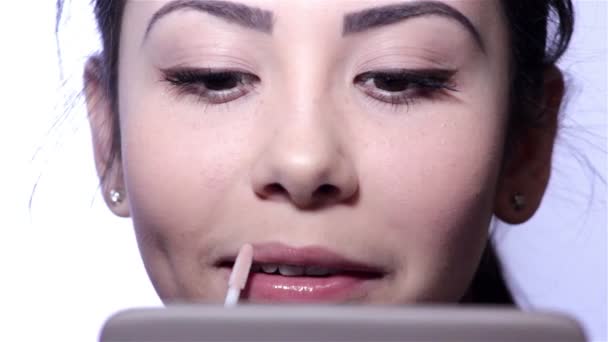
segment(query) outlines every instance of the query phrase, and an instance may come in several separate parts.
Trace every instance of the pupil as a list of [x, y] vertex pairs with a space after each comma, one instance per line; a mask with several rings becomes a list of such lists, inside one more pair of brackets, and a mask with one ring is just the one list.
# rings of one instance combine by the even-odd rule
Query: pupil
[[374, 85], [378, 88], [385, 91], [394, 92], [399, 92], [404, 91], [408, 89], [409, 83], [406, 79], [402, 78], [385, 76], [386, 77], [378, 77], [374, 78]]
[[235, 88], [238, 84], [238, 78], [233, 75], [226, 75], [219, 74], [215, 75], [210, 75], [205, 83], [205, 87], [210, 90], [217, 91], [225, 90]]

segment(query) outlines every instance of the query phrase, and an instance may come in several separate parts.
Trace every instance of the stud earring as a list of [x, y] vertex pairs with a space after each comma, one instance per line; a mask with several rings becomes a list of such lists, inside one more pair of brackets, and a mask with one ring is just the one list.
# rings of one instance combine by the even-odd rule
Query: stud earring
[[114, 189], [111, 189], [109, 193], [110, 200], [111, 204], [115, 206], [118, 205], [123, 202], [124, 198], [124, 196], [122, 192], [118, 190]]
[[511, 201], [514, 210], [517, 211], [518, 211], [522, 210], [525, 206], [526, 203], [524, 195], [520, 193], [516, 193], [512, 196]]

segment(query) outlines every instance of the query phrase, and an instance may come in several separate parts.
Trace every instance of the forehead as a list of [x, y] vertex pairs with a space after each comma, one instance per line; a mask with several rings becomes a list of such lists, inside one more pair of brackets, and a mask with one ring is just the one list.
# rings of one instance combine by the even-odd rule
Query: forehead
[[[412, 17], [425, 19], [417, 22], [421, 25], [397, 25], [402, 29], [373, 31], [393, 35], [393, 40], [400, 36], [404, 37], [404, 43], [429, 42], [439, 39], [446, 41], [451, 39], [454, 43], [475, 40], [478, 47], [489, 56], [503, 56], [508, 46], [508, 33], [500, 0], [237, 0], [162, 0], [157, 1], [141, 0], [127, 0], [123, 21], [123, 34], [127, 34], [130, 40], [145, 42], [149, 33], [157, 30], [165, 33], [172, 32], [172, 36], [162, 38], [172, 40], [179, 36], [179, 41], [201, 39], [203, 32], [207, 37], [218, 37], [228, 30], [245, 39], [253, 38], [252, 32], [261, 31], [267, 34], [255, 36], [255, 41], [261, 44], [261, 38], [277, 47], [285, 45], [293, 46], [294, 39], [313, 39], [318, 46], [326, 45], [332, 46], [347, 35], [349, 20], [355, 18], [355, 27], [365, 27], [361, 31], [351, 30], [356, 33], [379, 27], [388, 29], [394, 25], [386, 25], [386, 17], [393, 15], [390, 11], [382, 11], [381, 16], [371, 12], [362, 23], [360, 14], [380, 9], [423, 6], [427, 5], [439, 9], [428, 15]], [[378, 26], [369, 25], [370, 19], [385, 22]], [[398, 19], [395, 24], [415, 21]], [[450, 15], [441, 15], [447, 8]], [[470, 49], [469, 45], [464, 44], [461, 48]], [[207, 10], [192, 10], [198, 7]], [[178, 10], [167, 11], [168, 7]], [[158, 30], [157, 25], [166, 27]], [[249, 29], [233, 30], [240, 27]]]
[[[127, 13], [130, 17], [149, 18], [153, 17], [155, 12], [170, 3], [222, 3], [239, 4], [269, 12], [272, 16], [274, 26], [278, 27], [311, 22], [311, 18], [315, 19], [315, 24], [327, 21], [343, 21], [345, 16], [350, 13], [364, 10], [369, 8], [401, 4], [436, 3], [449, 5], [464, 15], [475, 25], [483, 29], [496, 23], [502, 13], [499, 4], [499, 0], [435, 0], [431, 1], [411, 0], [277, 0], [224, 0], [220, 1], [212, 0], [159, 0], [155, 1], [145, 0], [126, 0], [127, 8]], [[129, 9], [137, 9], [130, 12]]]

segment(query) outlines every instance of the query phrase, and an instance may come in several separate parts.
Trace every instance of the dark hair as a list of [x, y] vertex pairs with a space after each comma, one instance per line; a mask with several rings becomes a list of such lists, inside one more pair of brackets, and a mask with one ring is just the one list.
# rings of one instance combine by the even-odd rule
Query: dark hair
[[[542, 94], [544, 79], [544, 71], [555, 64], [568, 47], [574, 28], [574, 13], [572, 0], [500, 0], [507, 19], [511, 50], [511, 84], [508, 133], [505, 156], [521, 130], [539, 123], [543, 114], [537, 103]], [[112, 139], [110, 153], [106, 158], [107, 169], [102, 175], [102, 180], [115, 162], [121, 159], [118, 111], [118, 55], [122, 20], [126, 0], [91, 0], [94, 5], [94, 11], [102, 43], [102, 51], [92, 59], [92, 66], [109, 99], [114, 118], [109, 128]], [[513, 303], [513, 299], [505, 285], [499, 262], [490, 243], [484, 252], [481, 262], [468, 292], [463, 301], [479, 303]], [[63, 0], [57, 0], [57, 23], [60, 21], [63, 4]]]

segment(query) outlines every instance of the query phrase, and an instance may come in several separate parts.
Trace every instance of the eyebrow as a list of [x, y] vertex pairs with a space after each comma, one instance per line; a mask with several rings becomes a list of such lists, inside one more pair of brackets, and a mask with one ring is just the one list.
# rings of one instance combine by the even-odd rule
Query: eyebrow
[[273, 28], [273, 13], [256, 7], [252, 7], [239, 3], [226, 1], [212, 0], [174, 0], [166, 4], [157, 11], [152, 17], [149, 22], [144, 36], [144, 40], [147, 38], [155, 23], [167, 15], [179, 10], [193, 10], [207, 13], [231, 23], [260, 32], [268, 34], [272, 34]]
[[436, 1], [416, 1], [412, 2], [385, 5], [385, 6], [371, 8], [356, 12], [346, 14], [344, 18], [342, 35], [345, 36], [358, 33], [375, 28], [392, 24], [416, 17], [429, 16], [439, 16], [452, 19], [461, 24], [472, 34], [475, 41], [484, 53], [485, 47], [479, 31], [466, 16], [456, 9], [442, 2]]

